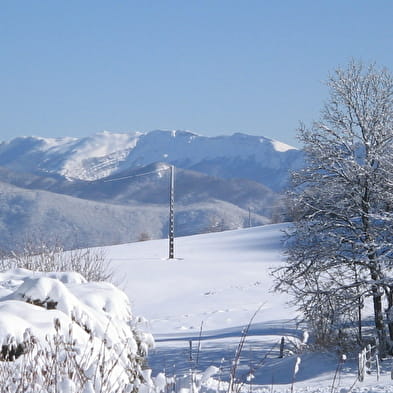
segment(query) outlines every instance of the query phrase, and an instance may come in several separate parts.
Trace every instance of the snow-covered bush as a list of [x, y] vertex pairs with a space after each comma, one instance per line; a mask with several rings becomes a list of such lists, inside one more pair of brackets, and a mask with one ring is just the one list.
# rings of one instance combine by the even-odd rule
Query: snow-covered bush
[[112, 273], [109, 269], [109, 264], [106, 258], [105, 251], [100, 248], [65, 251], [63, 247], [56, 245], [50, 245], [43, 242], [37, 243], [27, 242], [21, 249], [14, 251], [9, 255], [4, 256], [0, 261], [0, 270], [3, 271], [18, 268], [28, 269], [33, 271], [50, 272], [57, 271], [62, 272], [67, 271], [78, 272], [88, 281], [110, 281], [112, 277]]
[[63, 273], [59, 272], [39, 273], [23, 269], [16, 269], [0, 273], [0, 343], [1, 347], [0, 360], [0, 392], [85, 393], [115, 393], [136, 392], [144, 384], [152, 384], [144, 368], [148, 350], [153, 346], [153, 337], [139, 329], [138, 319], [132, 316], [129, 301], [125, 294], [110, 283], [98, 282], [87, 282], [79, 273]]
[[220, 372], [220, 368], [213, 366], [209, 366], [205, 371], [198, 371], [190, 370], [187, 374], [169, 376], [163, 372], [158, 373], [155, 377], [149, 378], [150, 384], [145, 384], [141, 386], [140, 393], [165, 393], [169, 392], [176, 393], [174, 392], [187, 393], [228, 393], [228, 383], [215, 378], [212, 376], [217, 376]]

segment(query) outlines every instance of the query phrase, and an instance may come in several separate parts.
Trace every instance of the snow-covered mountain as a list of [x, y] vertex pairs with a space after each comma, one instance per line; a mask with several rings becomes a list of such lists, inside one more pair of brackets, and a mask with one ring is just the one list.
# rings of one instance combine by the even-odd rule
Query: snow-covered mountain
[[259, 182], [276, 191], [280, 191], [287, 183], [289, 171], [300, 167], [303, 161], [302, 152], [283, 143], [262, 137], [237, 133], [230, 136], [206, 137], [187, 131], [166, 131], [158, 130], [145, 133], [122, 134], [118, 133], [102, 132], [86, 138], [60, 138], [22, 137], [0, 144], [0, 165], [17, 171], [28, 172], [44, 172], [61, 175], [71, 179], [96, 180], [127, 169], [139, 167], [158, 162], [166, 162], [184, 169], [189, 169], [222, 178], [242, 178]]
[[60, 242], [66, 248], [82, 247], [123, 243], [144, 238], [160, 238], [168, 235], [169, 163], [176, 166], [175, 187], [175, 218], [176, 236], [186, 235], [265, 224], [283, 220], [281, 192], [288, 180], [289, 172], [302, 164], [302, 152], [285, 144], [265, 138], [241, 134], [211, 138], [199, 136], [187, 131], [153, 131], [148, 133], [120, 134], [104, 132], [85, 138], [57, 138], [23, 137], [0, 143], [0, 249], [12, 250], [28, 238], [37, 237], [41, 240]]
[[[69, 248], [100, 246], [167, 237], [168, 232], [168, 204], [141, 202], [133, 200], [115, 202], [111, 203], [85, 199], [42, 190], [22, 188], [0, 181], [0, 250], [7, 252], [23, 248], [27, 242], [57, 244]], [[248, 211], [234, 203], [223, 200], [208, 198], [204, 201], [196, 201], [185, 204], [176, 204], [175, 232], [178, 236], [244, 227], [248, 226], [249, 220]], [[261, 225], [269, 222], [268, 218], [253, 211], [252, 216], [252, 225]], [[126, 193], [119, 190], [119, 194], [126, 198]], [[107, 199], [103, 193], [102, 199]]]

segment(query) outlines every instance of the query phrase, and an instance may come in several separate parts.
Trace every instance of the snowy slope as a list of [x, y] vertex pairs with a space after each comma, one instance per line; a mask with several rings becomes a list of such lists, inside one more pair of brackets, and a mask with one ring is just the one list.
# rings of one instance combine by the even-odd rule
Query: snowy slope
[[102, 132], [86, 138], [51, 138], [31, 137], [17, 138], [0, 144], [0, 166], [24, 172], [41, 171], [60, 174], [69, 178], [92, 180], [104, 177], [117, 172], [136, 167], [148, 165], [155, 162], [167, 162], [184, 169], [190, 169], [223, 178], [244, 178], [260, 182], [275, 190], [279, 190], [284, 187], [288, 178], [288, 171], [302, 166], [302, 153], [296, 149], [283, 143], [262, 137], [237, 133], [230, 136], [210, 137], [203, 137], [188, 131], [164, 131], [158, 130], [145, 133], [118, 133]]
[[281, 190], [287, 183], [289, 171], [298, 168], [302, 165], [302, 153], [294, 148], [279, 142], [260, 136], [254, 136], [238, 133], [229, 136], [209, 137], [203, 137], [187, 131], [153, 131], [141, 136], [134, 149], [130, 151], [125, 161], [121, 164], [120, 169], [124, 167], [145, 165], [151, 162], [165, 161], [185, 169], [190, 169], [223, 178], [244, 178], [260, 182], [274, 190]]
[[[149, 364], [153, 367], [153, 374], [165, 371], [167, 376], [187, 374], [190, 368], [204, 371], [210, 364], [222, 368], [219, 378], [227, 378], [241, 332], [256, 310], [261, 307], [253, 322], [241, 357], [239, 377], [246, 376], [250, 366], [261, 364], [254, 373], [253, 390], [263, 392], [290, 391], [295, 364], [299, 356], [301, 363], [296, 379], [295, 391], [308, 392], [331, 392], [334, 375], [340, 355], [333, 353], [306, 353], [301, 350], [305, 326], [300, 324], [296, 309], [287, 305], [287, 296], [271, 292], [272, 282], [269, 269], [280, 265], [283, 261], [282, 231], [286, 225], [279, 224], [256, 228], [179, 238], [175, 242], [175, 260], [167, 260], [168, 248], [167, 241], [161, 240], [110, 247], [107, 252], [118, 281], [133, 302], [133, 310], [149, 319], [145, 326], [154, 333], [157, 348], [150, 354]], [[391, 362], [387, 360], [383, 365], [384, 370], [378, 382], [375, 372], [367, 376], [364, 383], [357, 383], [354, 391], [371, 392], [391, 392], [390, 370]], [[356, 379], [356, 359], [349, 359], [345, 364], [333, 390], [347, 393]], [[285, 336], [285, 357], [279, 360], [278, 353], [280, 339]], [[199, 354], [198, 345], [201, 325], [202, 331]], [[190, 339], [192, 347], [190, 360]]]
[[[286, 310], [277, 309], [267, 300], [271, 298], [270, 288], [265, 285], [270, 279], [268, 269], [281, 261], [281, 230], [286, 224], [278, 224], [269, 226], [204, 235], [177, 238], [175, 242], [175, 260], [166, 260], [168, 245], [166, 240], [158, 240], [111, 247], [107, 249], [108, 256], [112, 261], [114, 267], [121, 272], [119, 277], [126, 277], [122, 285], [130, 298], [134, 303], [134, 310], [149, 318], [154, 333], [168, 333], [189, 331], [198, 332], [202, 320], [207, 330], [243, 325], [260, 304], [265, 303], [263, 310], [268, 311], [272, 319], [281, 318], [287, 314]], [[285, 303], [285, 296], [279, 295], [281, 303]], [[242, 297], [236, 300], [240, 292]], [[263, 317], [263, 311], [258, 317]]]
[[[94, 173], [99, 172], [99, 178], [109, 174], [113, 165], [116, 167], [117, 163], [124, 158], [128, 150], [134, 148], [138, 138], [138, 134], [133, 135], [104, 132], [83, 138], [53, 138], [31, 137], [19, 137], [0, 144], [0, 166], [4, 166], [21, 172], [38, 171], [53, 173], [58, 173], [65, 176], [73, 178], [91, 178], [90, 172]], [[84, 163], [101, 157], [105, 157], [105, 169], [101, 170], [95, 167], [94, 162], [91, 164], [92, 168]]]
[[[143, 233], [150, 238], [161, 238], [167, 236], [169, 211], [167, 201], [163, 204], [141, 203], [131, 200], [124, 204], [98, 202], [45, 191], [25, 189], [8, 184], [0, 181], [0, 248], [4, 251], [13, 251], [32, 241], [48, 244], [59, 244], [66, 248], [78, 248], [125, 243], [139, 240]], [[248, 225], [249, 212], [229, 202], [210, 199], [200, 203], [191, 202], [181, 206], [176, 204], [176, 234], [181, 235], [210, 231], [215, 220], [226, 228], [238, 228]], [[269, 221], [264, 217], [253, 212], [251, 222], [255, 225], [260, 225]]]
[[[167, 260], [167, 241], [161, 240], [110, 247], [106, 249], [116, 279], [129, 297], [134, 300], [131, 312], [128, 298], [110, 283], [88, 283], [77, 273], [41, 273], [20, 269], [0, 273], [0, 341], [4, 358], [16, 344], [29, 345], [39, 339], [43, 345], [35, 347], [40, 350], [55, 341], [64, 340], [69, 351], [84, 358], [84, 345], [97, 345], [96, 350], [105, 346], [105, 361], [109, 370], [116, 366], [116, 372], [110, 375], [111, 383], [128, 384], [124, 372], [130, 359], [138, 361], [139, 357], [152, 343], [152, 337], [146, 331], [154, 332], [156, 347], [150, 352], [148, 365], [153, 369], [153, 380], [148, 370], [142, 372], [148, 382], [141, 387], [140, 393], [158, 393], [172, 390], [181, 393], [223, 393], [228, 391], [228, 378], [240, 337], [250, 319], [254, 316], [242, 350], [236, 374], [237, 382], [246, 382], [242, 389], [232, 391], [263, 393], [285, 392], [312, 393], [344, 393], [355, 392], [372, 393], [393, 392], [393, 385], [390, 378], [391, 360], [386, 360], [381, 364], [382, 372], [378, 379], [374, 367], [362, 383], [357, 380], [356, 355], [340, 365], [340, 372], [336, 373], [340, 354], [305, 350], [303, 343], [307, 336], [304, 324], [300, 323], [295, 308], [287, 306], [287, 296], [271, 293], [272, 281], [268, 270], [283, 263], [282, 236], [287, 224], [281, 224], [256, 228], [179, 238], [175, 242], [175, 259]], [[47, 376], [46, 370], [32, 358], [32, 362], [26, 364], [21, 357], [15, 362], [0, 362], [2, 375], [8, 375], [6, 369], [14, 370], [13, 375], [17, 375], [19, 369], [34, 370], [28, 375], [36, 375], [37, 371]], [[100, 384], [89, 384], [89, 389], [81, 389], [84, 382], [78, 387], [65, 383], [79, 374], [70, 374], [67, 370], [63, 372], [57, 391], [67, 393], [103, 391]], [[57, 358], [56, 367], [63, 363], [65, 358], [75, 354], [60, 347], [60, 351], [48, 358], [52, 369], [52, 359]], [[84, 370], [96, 369], [101, 356], [91, 356]], [[284, 358], [279, 358], [279, 344], [283, 336], [285, 341]], [[5, 383], [15, 391], [17, 387], [11, 377], [1, 385], [5, 389]], [[131, 358], [125, 356], [123, 350], [126, 342], [131, 354]], [[67, 328], [72, 320], [74, 326], [73, 332]], [[138, 326], [136, 330], [134, 324], [128, 324], [131, 317]], [[53, 325], [53, 318], [58, 318], [60, 324]], [[38, 383], [43, 384], [43, 376], [38, 376]], [[95, 379], [94, 373], [87, 372], [87, 376]], [[35, 390], [44, 391], [35, 383]], [[125, 391], [131, 391], [134, 386], [128, 386]], [[95, 335], [92, 342], [89, 333]], [[147, 316], [147, 320], [137, 314]]]
[[[155, 372], [161, 371], [165, 364], [175, 368], [177, 373], [184, 372], [190, 367], [188, 350], [189, 340], [193, 340], [195, 349], [202, 322], [204, 340], [202, 345], [200, 366], [202, 369], [210, 364], [220, 366], [222, 357], [226, 359], [223, 365], [227, 370], [239, 338], [240, 333], [258, 307], [263, 306], [255, 319], [254, 327], [251, 334], [259, 343], [253, 339], [254, 345], [264, 352], [278, 342], [283, 334], [295, 339], [301, 337], [302, 331], [296, 329], [296, 312], [286, 306], [286, 297], [282, 295], [272, 295], [269, 269], [282, 262], [281, 231], [286, 225], [268, 226], [213, 234], [179, 238], [175, 242], [175, 260], [167, 260], [168, 242], [162, 240], [110, 247], [107, 252], [121, 287], [133, 302], [133, 309], [136, 314], [143, 314], [149, 321], [149, 326], [158, 345], [149, 359]], [[258, 383], [267, 382], [260, 374]]]
[[158, 167], [168, 167], [167, 162], [176, 165], [175, 193], [176, 211], [176, 233], [183, 236], [215, 230], [232, 229], [253, 225], [260, 225], [285, 219], [282, 192], [288, 180], [290, 171], [300, 166], [302, 161], [302, 152], [280, 142], [261, 137], [242, 134], [210, 138], [197, 135], [187, 131], [153, 131], [146, 133], [125, 134], [104, 132], [85, 138], [51, 138], [29, 137], [17, 138], [0, 144], [0, 207], [4, 214], [0, 218], [0, 248], [13, 249], [35, 233], [48, 234], [49, 240], [56, 238], [64, 247], [87, 247], [99, 244], [116, 244], [138, 240], [142, 233], [150, 238], [161, 238], [167, 235], [168, 172], [157, 172]]

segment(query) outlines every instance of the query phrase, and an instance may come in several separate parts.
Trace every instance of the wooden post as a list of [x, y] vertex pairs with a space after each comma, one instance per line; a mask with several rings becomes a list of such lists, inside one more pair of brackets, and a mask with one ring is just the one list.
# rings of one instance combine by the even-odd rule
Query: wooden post
[[281, 339], [280, 347], [280, 351], [279, 358], [283, 358], [284, 356], [284, 344], [285, 340], [283, 336]]
[[192, 351], [192, 340], [189, 340], [189, 361], [192, 361], [193, 360]]

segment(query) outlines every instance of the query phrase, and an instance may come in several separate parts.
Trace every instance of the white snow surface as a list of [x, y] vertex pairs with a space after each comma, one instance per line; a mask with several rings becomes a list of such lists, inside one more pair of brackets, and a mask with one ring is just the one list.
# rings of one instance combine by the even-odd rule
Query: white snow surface
[[262, 310], [255, 321], [264, 320], [267, 313], [272, 321], [288, 315], [285, 295], [274, 294], [274, 298], [279, 299], [280, 309], [270, 302], [272, 285], [269, 269], [282, 262], [281, 237], [285, 223], [270, 226], [179, 238], [175, 239], [175, 260], [168, 260], [168, 240], [155, 240], [105, 248], [116, 274], [115, 278], [132, 301], [134, 313], [143, 315], [149, 319], [153, 334], [175, 334], [179, 332], [199, 332], [201, 322], [203, 321], [205, 330], [211, 330], [243, 326], [262, 303]]
[[[189, 131], [161, 130], [156, 130], [143, 133], [139, 132], [119, 133], [105, 131], [83, 138], [58, 138], [26, 137], [16, 138], [7, 142], [0, 143], [0, 154], [5, 156], [5, 163], [15, 169], [22, 170], [26, 165], [37, 166], [44, 171], [61, 174], [69, 178], [88, 180], [95, 180], [126, 169], [132, 167], [142, 166], [157, 162], [165, 161], [186, 168], [192, 168], [193, 165], [212, 162], [219, 160], [242, 160], [260, 164], [267, 168], [277, 169], [300, 165], [294, 156], [287, 156], [288, 151], [297, 149], [283, 143], [263, 137], [237, 133], [230, 136], [205, 137]], [[27, 154], [29, 159], [25, 162]]]
[[276, 140], [272, 140], [271, 142], [274, 147], [276, 151], [281, 152], [285, 152], [289, 150], [295, 150], [295, 148], [282, 142]]
[[[294, 392], [335, 392], [346, 393], [350, 391], [359, 392], [393, 392], [393, 385], [390, 378], [391, 360], [383, 362], [382, 373], [378, 381], [375, 371], [368, 375], [363, 383], [357, 382], [356, 359], [352, 357], [345, 362], [332, 387], [335, 373], [341, 357], [336, 353], [309, 352], [304, 351], [302, 342], [308, 339], [308, 332], [295, 309], [287, 304], [288, 296], [272, 292], [273, 281], [269, 271], [283, 263], [283, 231], [288, 224], [279, 224], [260, 227], [180, 238], [175, 239], [175, 259], [168, 260], [168, 240], [160, 240], [135, 243], [109, 247], [107, 251], [118, 282], [132, 301], [134, 313], [146, 316], [146, 326], [154, 335], [156, 346], [149, 356], [149, 363], [159, 383], [165, 371], [167, 379], [172, 376], [187, 375], [190, 369], [200, 370], [200, 378], [207, 375], [216, 367], [221, 369], [214, 382], [210, 381], [210, 389], [217, 389], [217, 380], [227, 378], [241, 333], [259, 307], [248, 334], [240, 361], [238, 377], [253, 383], [252, 390], [260, 392], [289, 392], [294, 381]], [[280, 337], [285, 337], [285, 355], [283, 359], [278, 358]], [[257, 368], [249, 375], [250, 365]]]
[[136, 145], [139, 139], [140, 133], [129, 134], [123, 133], [111, 133], [107, 131], [103, 131], [90, 137], [78, 139], [64, 139], [65, 143], [51, 144], [46, 144], [49, 146], [48, 153], [61, 156], [62, 155], [68, 156], [61, 171], [62, 174], [68, 177], [79, 178], [83, 179], [91, 177], [91, 171], [98, 171], [101, 177], [111, 174], [111, 169], [106, 169], [100, 171], [100, 165], [93, 165], [93, 169], [90, 165], [85, 165], [89, 160], [98, 159], [105, 157], [106, 167], [109, 168], [125, 158], [129, 150], [133, 149]]
[[[141, 375], [139, 356], [144, 356], [154, 344], [151, 334], [139, 329], [138, 322], [132, 315], [129, 301], [125, 293], [112, 284], [105, 282], [88, 282], [80, 275], [74, 272], [48, 273], [37, 272], [24, 269], [15, 269], [0, 273], [0, 324], [1, 376], [12, 375], [12, 379], [0, 382], [7, 385], [4, 391], [19, 391], [18, 385], [13, 382], [24, 383], [29, 392], [47, 392], [46, 388], [53, 382], [44, 369], [46, 362], [58, 362], [58, 382], [56, 392], [63, 393], [77, 393], [77, 383], [80, 388], [90, 386], [85, 377], [96, 385], [91, 392], [101, 392], [100, 383], [105, 384], [115, 391], [126, 386], [129, 392], [131, 388], [128, 369], [132, 368], [135, 375]], [[22, 377], [21, 371], [25, 368], [35, 379], [28, 382]], [[68, 372], [65, 365], [68, 360], [81, 374]], [[105, 377], [97, 379], [96, 371], [100, 367], [105, 367]], [[26, 352], [13, 356], [12, 351], [19, 348]], [[11, 361], [3, 361], [6, 356], [12, 357]], [[135, 379], [136, 386], [141, 385], [139, 379]], [[46, 357], [44, 348], [50, 352]], [[84, 375], [80, 380], [79, 375]]]
[[[305, 342], [312, 339], [294, 307], [287, 305], [287, 295], [274, 293], [270, 269], [280, 266], [284, 262], [283, 249], [283, 232], [288, 224], [278, 224], [267, 226], [179, 238], [175, 238], [175, 259], [168, 259], [168, 240], [158, 240], [113, 246], [105, 249], [118, 286], [107, 283], [88, 283], [78, 273], [41, 273], [20, 269], [0, 273], [0, 343], [7, 343], [11, 333], [17, 342], [22, 340], [26, 329], [42, 340], [54, 331], [53, 320], [58, 318], [65, 335], [71, 320], [77, 321], [73, 335], [83, 345], [89, 338], [88, 329], [98, 338], [106, 337], [109, 345], [119, 343], [125, 336], [132, 339], [129, 322], [131, 315], [145, 333], [140, 335], [147, 348], [152, 346], [151, 331], [155, 339], [155, 348], [149, 352], [149, 366], [153, 369], [144, 371], [151, 385], [142, 387], [141, 393], [158, 393], [165, 390], [165, 384], [176, 377], [177, 392], [217, 393], [225, 391], [229, 371], [242, 333], [249, 322], [253, 318], [239, 361], [237, 377], [248, 384], [242, 391], [266, 392], [369, 392], [393, 392], [393, 385], [390, 378], [391, 360], [382, 361], [382, 371], [378, 380], [375, 370], [367, 374], [364, 382], [357, 382], [356, 356], [305, 350]], [[279, 358], [279, 344], [283, 336], [285, 340], [284, 358]], [[195, 371], [195, 387], [190, 388], [190, 369]], [[340, 365], [340, 372], [335, 374], [341, 358], [346, 358], [345, 363]], [[51, 302], [56, 303], [56, 309], [44, 309]], [[68, 393], [67, 380], [60, 390]], [[132, 299], [132, 315], [130, 305], [128, 299]]]
[[[111, 344], [120, 343], [126, 338], [132, 341], [132, 352], [136, 354], [137, 344], [132, 338], [131, 326], [132, 316], [129, 300], [125, 293], [112, 284], [105, 282], [88, 282], [80, 275], [74, 272], [50, 273], [43, 273], [22, 269], [16, 269], [0, 273], [0, 345], [8, 340], [9, 335], [13, 337], [17, 343], [21, 343], [27, 329], [36, 337], [44, 342], [46, 336], [54, 334], [54, 320], [58, 318], [63, 332], [67, 332], [72, 324], [75, 339], [83, 346], [88, 342], [90, 334], [99, 339], [105, 339]], [[150, 338], [146, 336], [147, 341], [151, 342]]]

